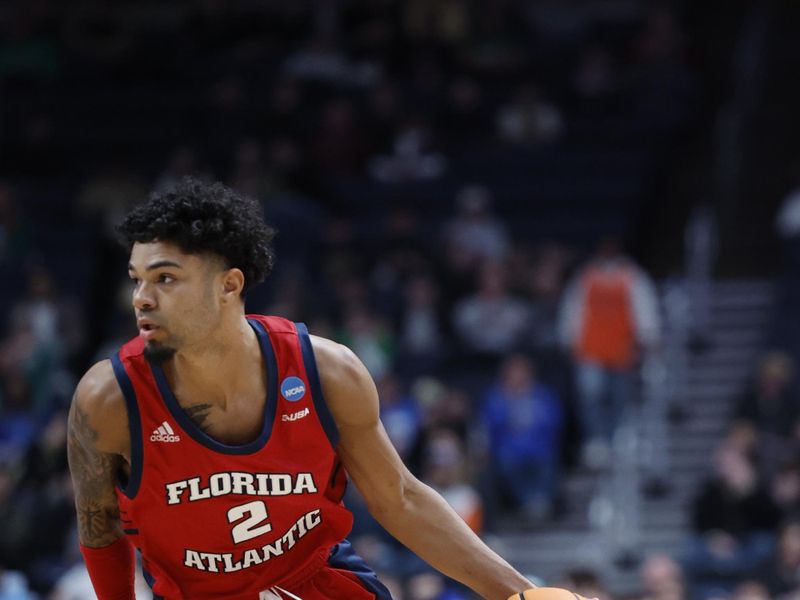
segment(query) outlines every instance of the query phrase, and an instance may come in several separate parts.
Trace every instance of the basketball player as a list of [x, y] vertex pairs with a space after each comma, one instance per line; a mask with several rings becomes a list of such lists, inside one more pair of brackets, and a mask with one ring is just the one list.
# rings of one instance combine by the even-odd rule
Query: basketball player
[[308, 334], [305, 327], [277, 317], [244, 314], [244, 294], [272, 270], [271, 230], [264, 224], [259, 206], [221, 185], [187, 179], [173, 191], [157, 195], [128, 214], [118, 231], [130, 250], [129, 274], [135, 285], [132, 302], [140, 333], [113, 356], [92, 366], [77, 385], [69, 417], [69, 460], [75, 491], [81, 549], [99, 600], [133, 600], [134, 547], [140, 550], [144, 572], [155, 598], [202, 600], [389, 600], [389, 592], [346, 542], [353, 518], [341, 503], [348, 474], [386, 530], [440, 571], [492, 600], [546, 597], [544, 589], [527, 590], [534, 586], [484, 544], [436, 493], [411, 475], [395, 452], [379, 420], [378, 396], [371, 377], [350, 349]]

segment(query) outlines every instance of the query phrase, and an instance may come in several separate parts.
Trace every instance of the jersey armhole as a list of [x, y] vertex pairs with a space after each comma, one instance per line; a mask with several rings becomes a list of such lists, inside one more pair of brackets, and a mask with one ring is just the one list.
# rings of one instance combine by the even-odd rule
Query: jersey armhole
[[306, 325], [302, 323], [295, 323], [300, 344], [304, 364], [312, 394], [315, 410], [331, 445], [335, 449], [338, 444], [339, 438], [338, 428], [325, 400], [323, 394], [313, 349]]
[[118, 353], [111, 357], [114, 374], [123, 393], [128, 416], [129, 432], [131, 448], [131, 472], [127, 482], [119, 481], [117, 486], [124, 495], [132, 500], [138, 492], [140, 486], [143, 463], [143, 447], [141, 421], [133, 385]]

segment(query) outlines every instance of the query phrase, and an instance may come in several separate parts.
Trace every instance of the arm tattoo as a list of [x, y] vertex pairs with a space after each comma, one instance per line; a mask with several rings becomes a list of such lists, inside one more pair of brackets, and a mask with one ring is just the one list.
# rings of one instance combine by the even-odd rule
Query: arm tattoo
[[197, 404], [182, 408], [184, 412], [197, 427], [207, 433], [209, 429], [205, 426], [205, 422], [209, 415], [212, 405], [210, 404]]
[[114, 490], [114, 480], [121, 463], [121, 456], [102, 452], [94, 447], [98, 437], [97, 431], [93, 429], [85, 411], [79, 407], [77, 401], [73, 399], [69, 420], [68, 453], [69, 464], [74, 487], [79, 537], [83, 544], [92, 547], [99, 547], [110, 544], [120, 537], [122, 533], [119, 521], [119, 509]]

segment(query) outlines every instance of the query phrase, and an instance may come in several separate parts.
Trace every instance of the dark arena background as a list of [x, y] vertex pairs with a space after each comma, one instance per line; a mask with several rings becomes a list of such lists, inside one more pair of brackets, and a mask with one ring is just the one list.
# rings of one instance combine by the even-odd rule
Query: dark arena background
[[[71, 486], [66, 463], [66, 412], [79, 374], [135, 334], [125, 253], [114, 241], [114, 224], [151, 190], [167, 190], [187, 174], [223, 182], [262, 203], [267, 220], [279, 230], [275, 274], [247, 297], [249, 311], [284, 315], [353, 348], [378, 382], [385, 426], [409, 468], [443, 495], [482, 538], [534, 580], [606, 599], [791, 598], [800, 594], [800, 411], [796, 381], [800, 336], [800, 8], [796, 2], [593, 0], [191, 0], [130, 2], [14, 0], [0, 3], [0, 600], [94, 598], [78, 550]], [[352, 485], [346, 501], [358, 518], [351, 540], [400, 600], [464, 600], [475, 598], [410, 555], [372, 521]]]

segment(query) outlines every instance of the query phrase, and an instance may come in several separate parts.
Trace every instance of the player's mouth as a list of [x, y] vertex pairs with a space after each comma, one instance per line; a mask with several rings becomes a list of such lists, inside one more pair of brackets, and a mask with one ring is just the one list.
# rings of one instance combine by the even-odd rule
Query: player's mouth
[[140, 320], [138, 323], [140, 336], [146, 340], [152, 339], [160, 329], [160, 327], [154, 323], [148, 320]]

